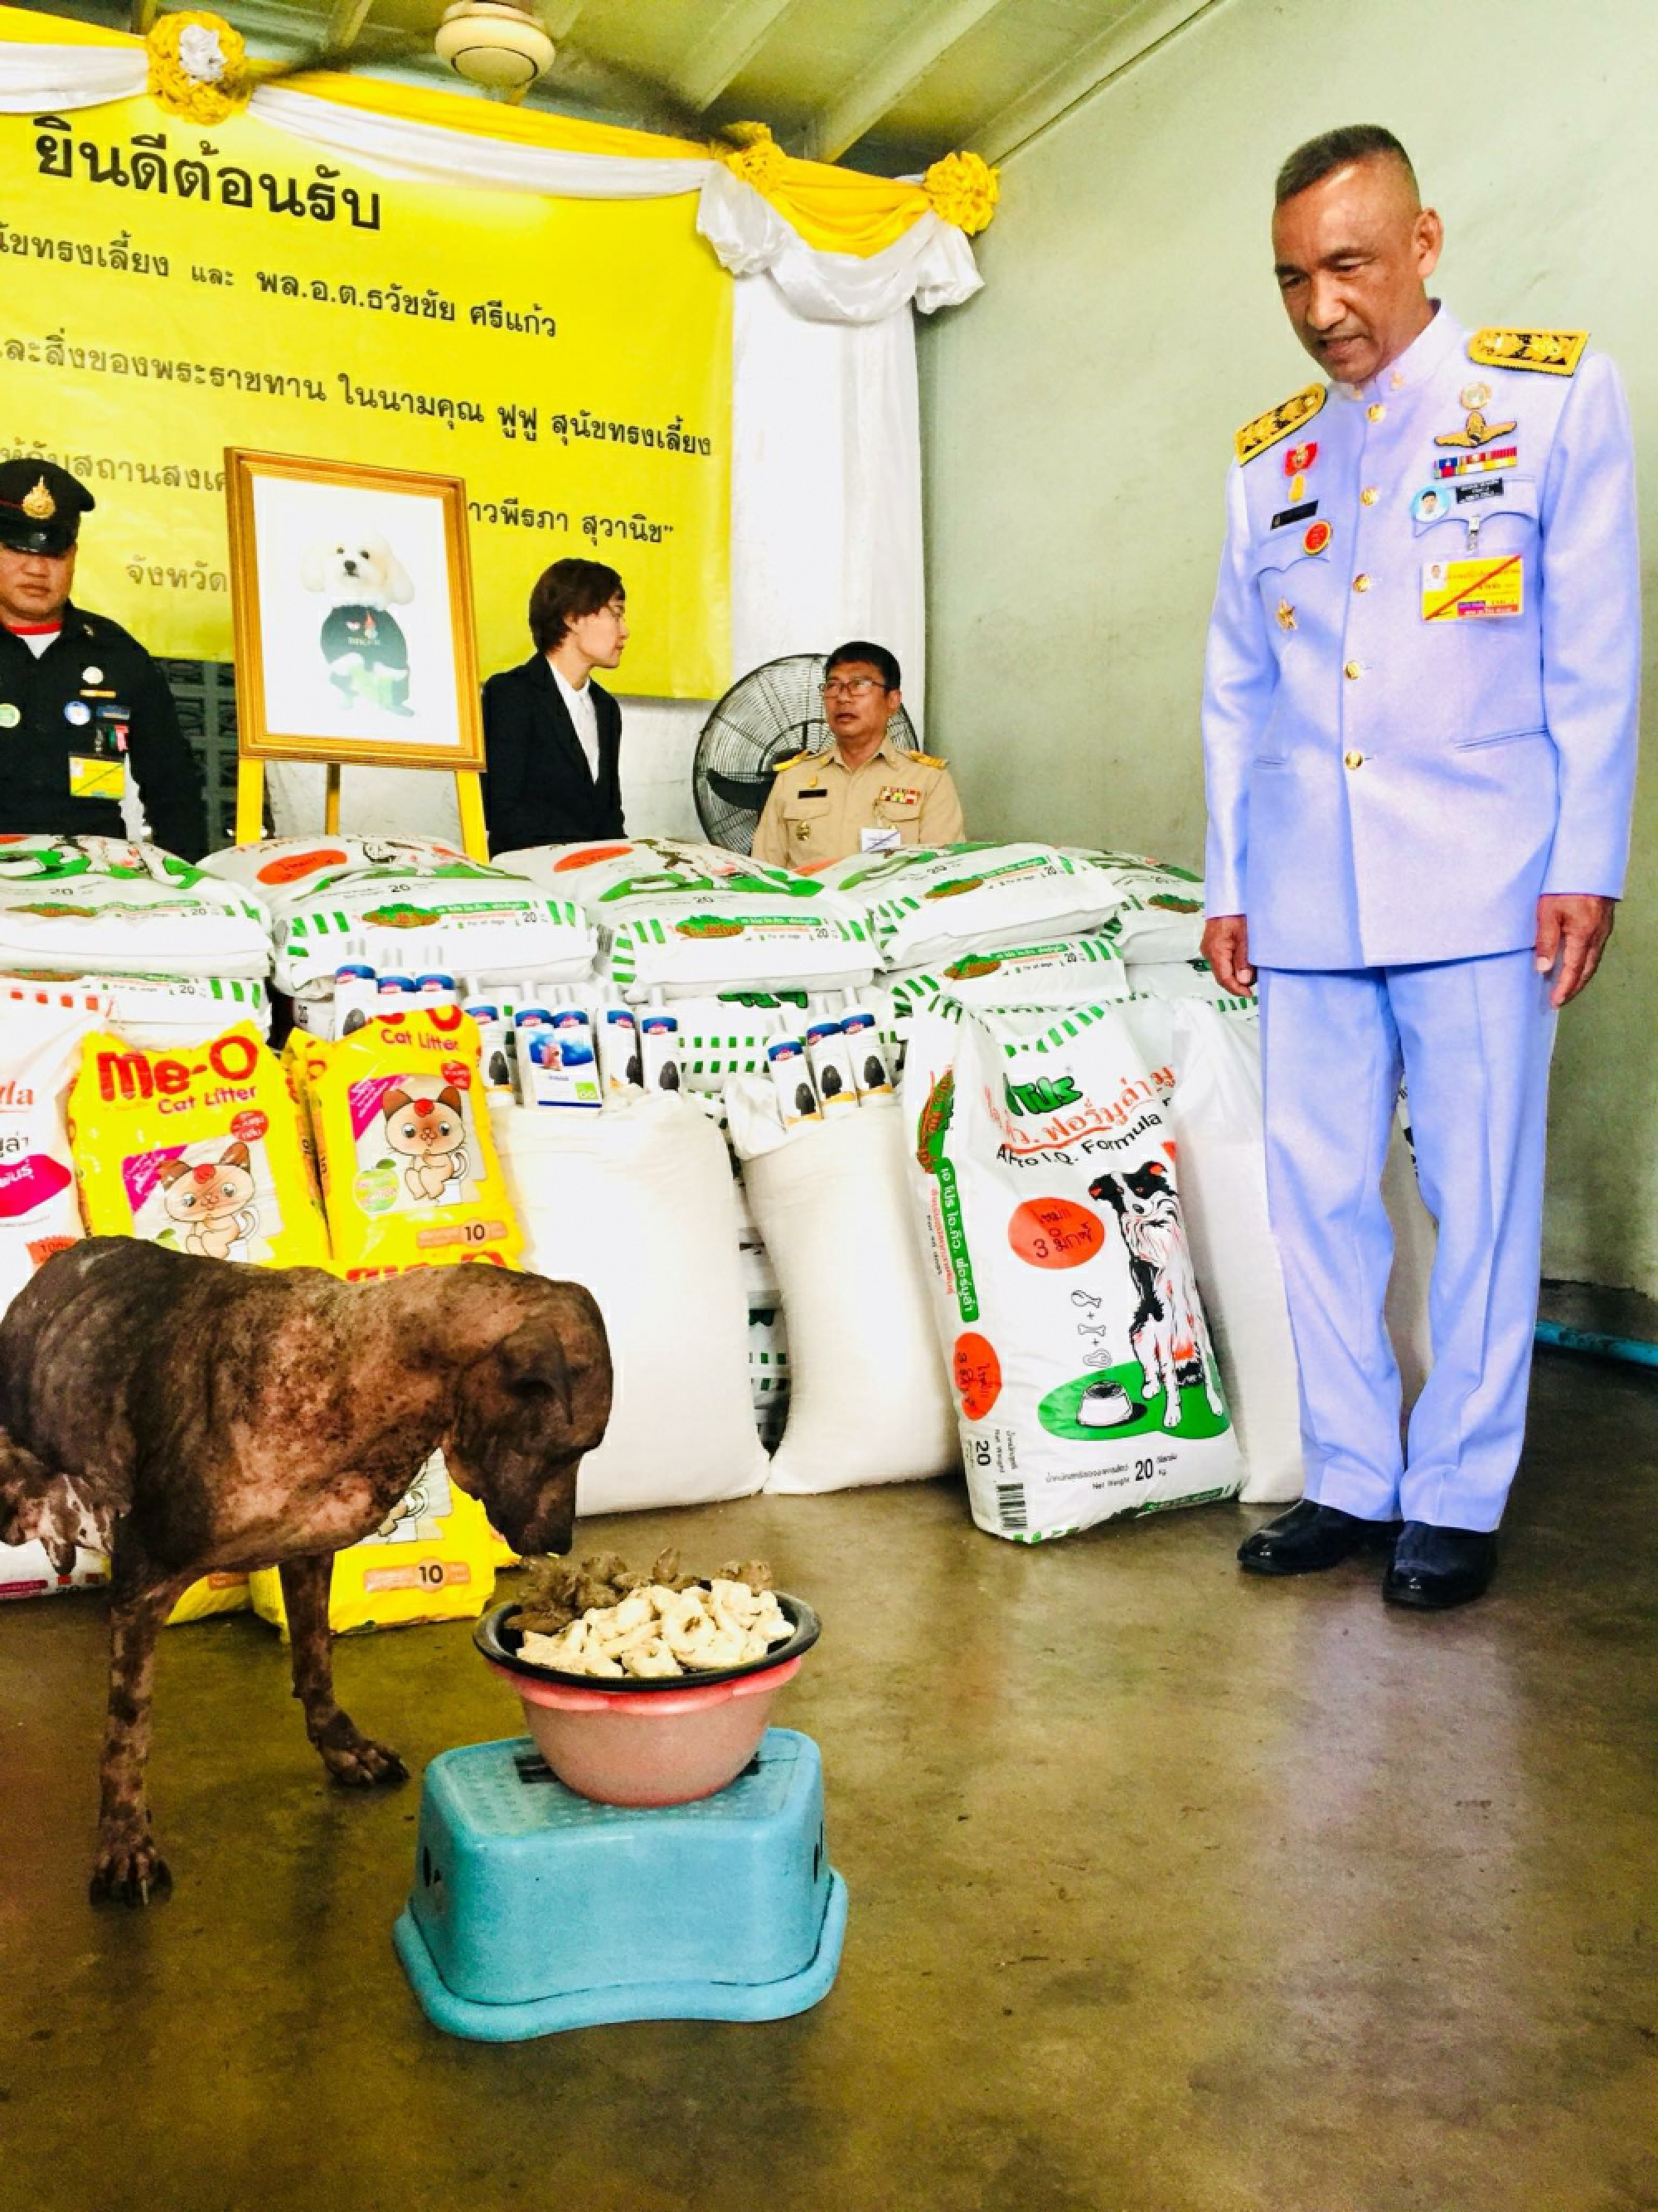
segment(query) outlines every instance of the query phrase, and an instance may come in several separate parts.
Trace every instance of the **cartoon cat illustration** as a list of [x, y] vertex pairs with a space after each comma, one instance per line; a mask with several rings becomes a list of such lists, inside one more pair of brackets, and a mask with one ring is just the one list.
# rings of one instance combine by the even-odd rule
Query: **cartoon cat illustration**
[[410, 1194], [416, 1200], [439, 1200], [452, 1181], [463, 1180], [468, 1173], [460, 1095], [452, 1086], [445, 1085], [434, 1097], [414, 1097], [398, 1088], [389, 1093], [383, 1103], [385, 1136], [392, 1152], [408, 1158], [404, 1178]]
[[192, 1255], [220, 1259], [233, 1258], [235, 1247], [257, 1233], [260, 1218], [252, 1201], [256, 1188], [246, 1145], [233, 1140], [216, 1159], [188, 1164], [181, 1158], [170, 1161], [160, 1171], [158, 1179], [165, 1192], [164, 1209], [169, 1219], [184, 1228], [183, 1249]]

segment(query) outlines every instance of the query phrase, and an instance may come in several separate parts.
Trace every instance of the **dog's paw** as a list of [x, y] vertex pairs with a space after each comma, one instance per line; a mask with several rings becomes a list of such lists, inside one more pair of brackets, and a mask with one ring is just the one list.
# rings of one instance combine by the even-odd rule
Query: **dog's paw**
[[321, 1747], [325, 1763], [332, 1778], [345, 1787], [361, 1788], [398, 1784], [409, 1779], [407, 1768], [394, 1749], [358, 1735], [351, 1742]]
[[172, 1896], [171, 1872], [148, 1836], [142, 1842], [105, 1847], [100, 1850], [88, 1891], [91, 1903], [120, 1902], [134, 1907], [165, 1902]]

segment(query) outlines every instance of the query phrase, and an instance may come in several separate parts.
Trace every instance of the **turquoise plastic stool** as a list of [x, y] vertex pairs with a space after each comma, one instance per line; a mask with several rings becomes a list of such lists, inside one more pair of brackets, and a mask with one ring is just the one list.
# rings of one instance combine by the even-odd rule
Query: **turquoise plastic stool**
[[437, 2027], [470, 2039], [512, 2042], [578, 2027], [647, 2019], [769, 2020], [805, 2010], [829, 1990], [838, 1967], [847, 1907], [845, 1884], [829, 1865], [823, 1826], [821, 1762], [816, 1744], [799, 1731], [769, 1729], [744, 1773], [715, 1796], [679, 1806], [641, 1809], [594, 1804], [554, 1779], [528, 1737], [453, 1749], [433, 1760], [424, 1776], [413, 1892], [392, 1932], [395, 1947], [422, 2008]]

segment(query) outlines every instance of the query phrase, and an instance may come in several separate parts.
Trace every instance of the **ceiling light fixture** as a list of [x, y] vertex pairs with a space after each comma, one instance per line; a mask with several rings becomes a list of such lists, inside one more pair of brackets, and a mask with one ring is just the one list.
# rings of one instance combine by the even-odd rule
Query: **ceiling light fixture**
[[530, 10], [502, 0], [459, 0], [446, 9], [434, 35], [437, 56], [468, 81], [495, 90], [525, 90], [550, 68], [556, 52], [553, 41]]

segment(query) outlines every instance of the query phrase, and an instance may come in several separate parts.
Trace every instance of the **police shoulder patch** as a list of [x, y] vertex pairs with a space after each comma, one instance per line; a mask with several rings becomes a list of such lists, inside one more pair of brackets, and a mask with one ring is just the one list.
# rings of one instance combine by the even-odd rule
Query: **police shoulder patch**
[[1235, 453], [1239, 464], [1246, 463], [1311, 420], [1325, 404], [1327, 387], [1315, 382], [1241, 428], [1235, 434]]
[[910, 762], [916, 765], [933, 769], [944, 769], [948, 764], [943, 757], [916, 751], [908, 756]]
[[1469, 339], [1468, 357], [1478, 365], [1570, 375], [1575, 372], [1588, 343], [1588, 331], [1489, 327], [1479, 330]]

